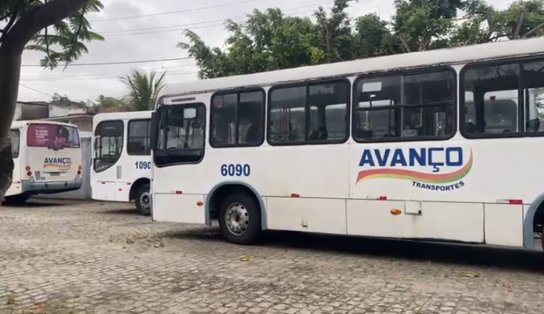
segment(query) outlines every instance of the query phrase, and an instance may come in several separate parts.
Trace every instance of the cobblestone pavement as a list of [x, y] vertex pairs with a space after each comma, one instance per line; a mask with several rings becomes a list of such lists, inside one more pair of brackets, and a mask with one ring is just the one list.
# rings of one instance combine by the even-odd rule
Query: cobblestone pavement
[[312, 313], [518, 313], [544, 313], [544, 260], [540, 254], [462, 246], [281, 233], [268, 234], [261, 245], [248, 247], [229, 244], [220, 239], [216, 228], [150, 222], [150, 218], [139, 216], [126, 204], [58, 202], [54, 204], [32, 203], [24, 207], [0, 208], [0, 313]]

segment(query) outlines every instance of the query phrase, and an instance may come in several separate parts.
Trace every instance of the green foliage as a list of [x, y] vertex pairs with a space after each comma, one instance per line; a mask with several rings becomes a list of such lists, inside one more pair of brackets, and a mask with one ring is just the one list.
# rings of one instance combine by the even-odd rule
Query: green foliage
[[166, 72], [159, 75], [154, 71], [148, 74], [134, 69], [130, 74], [125, 77], [120, 77], [121, 81], [129, 87], [130, 91], [129, 95], [127, 97], [129, 106], [136, 111], [143, 111], [152, 109], [160, 92], [165, 86], [164, 80]]
[[91, 105], [96, 113], [103, 112], [113, 112], [130, 111], [130, 106], [127, 100], [125, 98], [107, 97], [109, 96], [100, 95], [95, 102], [92, 102]]
[[[42, 66], [52, 68], [56, 67], [59, 63], [63, 63], [67, 64], [75, 60], [88, 51], [84, 43], [94, 40], [103, 40], [104, 38], [98, 34], [91, 31], [91, 26], [85, 16], [89, 13], [98, 12], [104, 8], [100, 0], [89, 0], [82, 9], [72, 14], [67, 18], [63, 20], [57, 21], [53, 24], [34, 36], [30, 42], [26, 45], [26, 49], [40, 51], [46, 55], [41, 61]], [[0, 21], [4, 24], [2, 28], [2, 37], [9, 32], [12, 27], [23, 17], [34, 10], [54, 0], [2, 0], [0, 3]]]
[[385, 21], [373, 13], [355, 18], [353, 23], [345, 11], [352, 0], [335, 0], [333, 8], [327, 13], [322, 7], [316, 11], [313, 19], [286, 16], [278, 9], [269, 9], [263, 12], [256, 10], [248, 16], [245, 23], [226, 22], [226, 28], [230, 35], [226, 42], [227, 49], [210, 47], [195, 33], [189, 30], [185, 31], [186, 42], [179, 44], [181, 48], [187, 51], [197, 62], [201, 79], [258, 72], [399, 53], [483, 43], [506, 39], [513, 39], [540, 36], [544, 35], [544, 0], [515, 1], [506, 10], [497, 10], [483, 0], [394, 0], [396, 11], [391, 21]]
[[389, 30], [387, 22], [382, 20], [375, 14], [367, 14], [356, 19], [356, 23], [354, 37], [354, 41], [356, 52], [356, 58], [363, 58], [398, 53], [401, 51], [400, 40]]
[[297, 66], [314, 64], [314, 58], [321, 58], [320, 52], [315, 50], [318, 41], [315, 27], [309, 18], [285, 17], [279, 9], [269, 9], [265, 12], [255, 10], [249, 17], [245, 24], [238, 24], [232, 21], [227, 21], [226, 28], [231, 34], [227, 40], [228, 50], [224, 51], [218, 48], [209, 48], [197, 34], [189, 30], [184, 33], [189, 41], [178, 44], [180, 48], [185, 49], [196, 61], [200, 69], [199, 74], [200, 78], [208, 78], [267, 71]]
[[60, 21], [53, 25], [53, 34], [49, 34], [46, 29], [43, 34], [39, 34], [34, 37], [33, 44], [27, 46], [27, 49], [42, 51], [46, 53], [46, 57], [41, 62], [42, 66], [52, 68], [57, 66], [59, 62], [64, 62], [67, 64], [80, 57], [82, 53], [89, 52], [83, 42], [88, 42], [92, 40], [104, 40], [104, 38], [98, 34], [91, 31], [91, 27], [88, 21], [85, 17], [85, 14], [99, 11], [104, 7], [99, 0], [90, 0], [80, 11], [75, 13], [66, 20]]

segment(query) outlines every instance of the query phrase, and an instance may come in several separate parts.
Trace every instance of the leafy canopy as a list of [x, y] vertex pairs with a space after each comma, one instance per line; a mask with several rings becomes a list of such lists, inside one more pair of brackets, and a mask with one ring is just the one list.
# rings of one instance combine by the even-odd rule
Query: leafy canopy
[[186, 40], [178, 45], [197, 61], [200, 78], [209, 78], [258, 72], [392, 54], [482, 43], [500, 40], [540, 36], [544, 35], [544, 0], [515, 1], [506, 10], [498, 10], [483, 0], [395, 0], [395, 14], [390, 21], [385, 21], [373, 13], [351, 19], [346, 12], [351, 0], [335, 0], [333, 8], [329, 12], [319, 7], [314, 14], [313, 19], [285, 16], [280, 9], [256, 10], [247, 16], [245, 23], [226, 22], [226, 29], [230, 34], [226, 42], [226, 48], [210, 47], [194, 32], [187, 29], [184, 33]]
[[[40, 32], [34, 36], [25, 48], [31, 50], [42, 51], [46, 55], [41, 61], [42, 66], [52, 68], [58, 66], [59, 62], [67, 64], [75, 60], [88, 51], [84, 43], [94, 40], [104, 40], [104, 38], [98, 34], [91, 31], [91, 26], [85, 15], [89, 13], [98, 12], [103, 9], [103, 5], [100, 0], [88, 0], [80, 10], [71, 14], [68, 18], [54, 22], [50, 27], [45, 28]], [[4, 39], [13, 27], [21, 18], [42, 6], [57, 0], [2, 0], [0, 3], [0, 22], [4, 25], [1, 29], [0, 43], [3, 43]]]

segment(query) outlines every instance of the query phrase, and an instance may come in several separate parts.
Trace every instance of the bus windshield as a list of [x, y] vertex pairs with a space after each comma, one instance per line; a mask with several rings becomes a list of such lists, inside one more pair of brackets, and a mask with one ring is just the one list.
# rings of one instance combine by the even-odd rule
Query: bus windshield
[[69, 126], [53, 124], [30, 124], [28, 128], [27, 145], [30, 147], [43, 147], [55, 149], [74, 148], [80, 148], [79, 136], [77, 128]]

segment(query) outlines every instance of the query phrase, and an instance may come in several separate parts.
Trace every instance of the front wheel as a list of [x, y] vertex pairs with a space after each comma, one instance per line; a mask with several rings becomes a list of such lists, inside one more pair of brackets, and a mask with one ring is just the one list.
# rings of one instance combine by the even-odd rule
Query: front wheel
[[234, 243], [247, 245], [255, 242], [261, 232], [261, 215], [260, 208], [255, 198], [245, 193], [235, 193], [223, 199], [219, 214], [219, 223], [222, 235], [228, 241]]
[[137, 209], [140, 214], [145, 215], [150, 215], [151, 211], [151, 202], [150, 185], [147, 183], [142, 185], [137, 189], [136, 193], [135, 204]]

